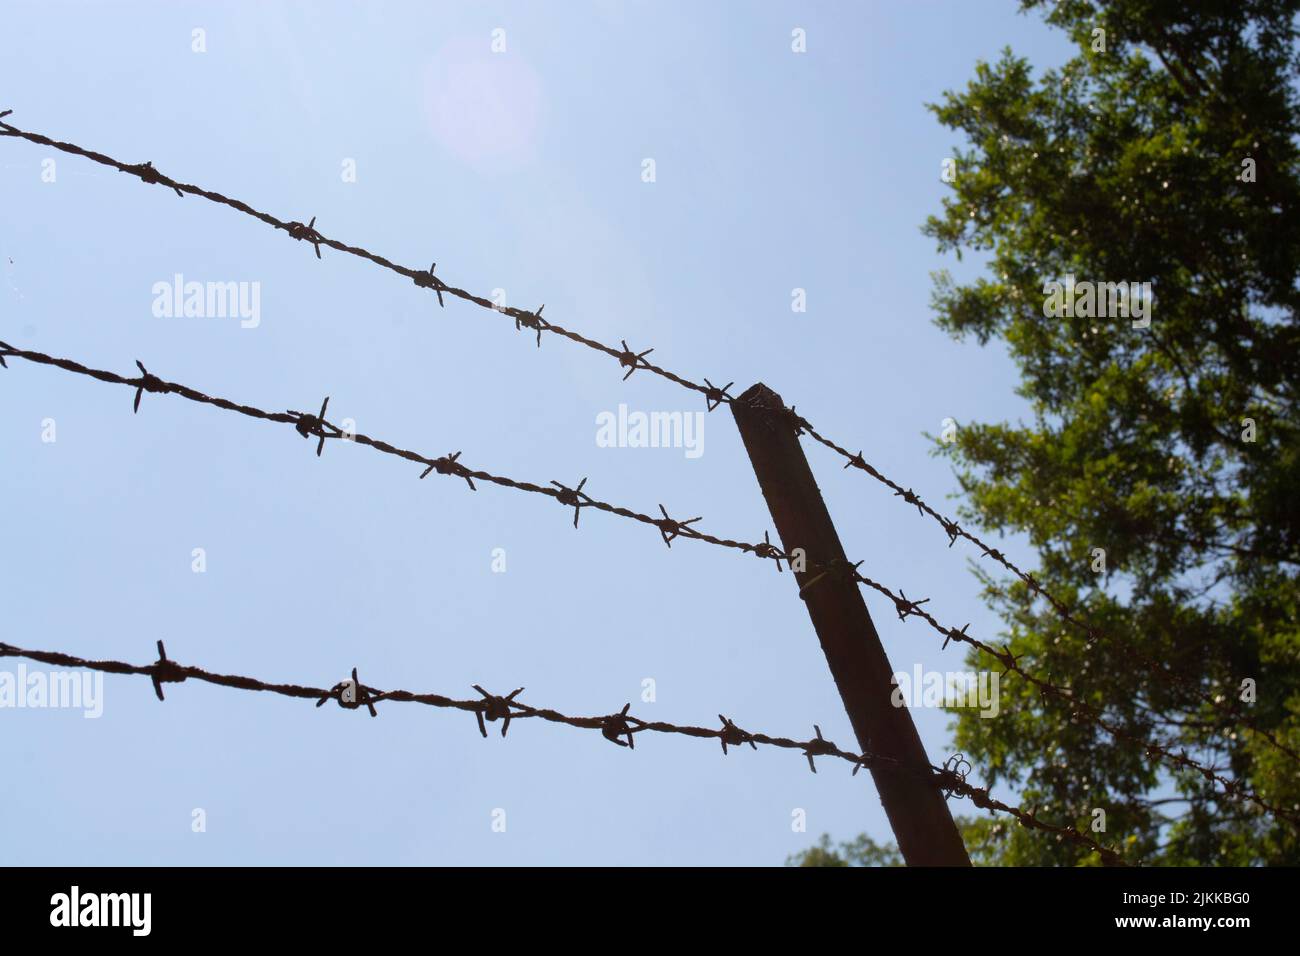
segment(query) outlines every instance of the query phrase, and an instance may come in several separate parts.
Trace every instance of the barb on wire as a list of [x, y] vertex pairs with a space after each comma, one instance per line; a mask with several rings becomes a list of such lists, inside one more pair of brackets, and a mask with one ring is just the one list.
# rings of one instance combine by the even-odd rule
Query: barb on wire
[[633, 352], [627, 345], [626, 341], [622, 339], [622, 352], [618, 355], [620, 366], [628, 368], [627, 372], [623, 377], [624, 382], [639, 368], [649, 367], [645, 360], [645, 356], [653, 352], [653, 348], [637, 353]]
[[970, 625], [969, 622], [960, 629], [952, 628], [945, 634], [945, 639], [943, 644], [941, 650], [946, 650], [948, 645], [954, 638], [961, 642], [967, 638], [967, 631]]
[[852, 775], [856, 776], [861, 769], [873, 770], [877, 765], [876, 758], [870, 754], [865, 754], [861, 760], [855, 764], [852, 771]]
[[960, 790], [972, 768], [970, 762], [966, 760], [964, 754], [959, 753], [951, 756], [943, 763], [941, 770], [943, 781], [941, 787], [946, 799]]
[[905, 621], [908, 616], [917, 614], [921, 605], [928, 603], [931, 599], [927, 598], [919, 601], [914, 601], [907, 598], [900, 588], [899, 597], [895, 599], [895, 608], [900, 621]]
[[365, 705], [371, 717], [378, 717], [374, 703], [383, 696], [372, 689], [361, 684], [357, 670], [354, 666], [351, 673], [351, 679], [339, 682], [321, 695], [316, 704], [317, 709], [332, 699], [336, 700], [341, 708], [348, 709], [357, 709]]
[[315, 228], [316, 217], [313, 216], [309, 223], [305, 224], [297, 221], [290, 222], [284, 227], [291, 238], [300, 241], [306, 241], [312, 244], [317, 258], [321, 259], [320, 245], [325, 241], [322, 236]]
[[801, 587], [798, 593], [801, 598], [813, 587], [822, 580], [828, 578], [856, 583], [856, 570], [864, 561], [852, 563], [845, 559], [836, 558], [822, 565], [822, 570]]
[[786, 420], [795, 431], [796, 435], [801, 435], [811, 430], [811, 425], [805, 418], [796, 412], [796, 407], [792, 405], [790, 407], [783, 409], [783, 414]]
[[491, 694], [475, 683], [472, 687], [481, 694], [484, 700], [480, 708], [475, 712], [481, 733], [484, 738], [488, 737], [485, 721], [492, 722], [502, 719], [501, 736], [506, 737], [512, 716], [511, 705], [515, 703], [515, 697], [525, 689], [523, 687], [517, 688], [509, 694], [504, 696]]
[[757, 750], [757, 746], [752, 735], [742, 730], [731, 720], [720, 713], [719, 718], [724, 725], [719, 737], [724, 755], [728, 752], [728, 745], [739, 747], [748, 742], [752, 749]]
[[671, 549], [671, 541], [683, 533], [690, 531], [689, 526], [701, 520], [702, 516], [683, 521], [678, 521], [671, 518], [661, 502], [659, 508], [664, 517], [659, 524], [660, 533], [666, 545]]
[[[303, 438], [315, 437], [319, 438], [316, 454], [318, 458], [322, 453], [326, 438], [338, 438], [343, 434], [342, 430], [328, 423], [325, 418], [329, 397], [324, 398], [319, 415], [313, 415], [303, 412], [289, 411], [290, 415], [296, 416], [295, 429]], [[150, 390], [157, 391], [166, 391], [161, 382], [156, 382], [156, 387]], [[137, 392], [137, 406], [140, 397]]]
[[431, 472], [436, 471], [442, 475], [458, 475], [464, 478], [472, 491], [478, 490], [474, 484], [469, 470], [456, 462], [462, 452], [458, 451], [434, 460], [430, 463], [420, 475], [420, 479], [427, 477]]
[[514, 317], [516, 330], [527, 328], [536, 330], [536, 345], [540, 348], [542, 331], [550, 327], [542, 317], [542, 311], [546, 308], [544, 304], [533, 313], [530, 313], [516, 310]]
[[[153, 166], [152, 162], [141, 163], [122, 170], [136, 176], [147, 184], [157, 184], [168, 182]], [[184, 192], [172, 185], [173, 189], [180, 198], [184, 198]]]
[[591, 499], [582, 492], [588, 478], [584, 477], [575, 488], [570, 488], [552, 479], [551, 483], [560, 489], [556, 496], [560, 504], [574, 508], [574, 528], [578, 527], [580, 512], [581, 508], [591, 503]]
[[156, 695], [160, 701], [165, 700], [162, 683], [177, 683], [185, 681], [185, 676], [181, 668], [167, 658], [165, 648], [162, 640], [158, 640], [156, 644], [159, 657], [157, 661], [150, 670], [150, 675]]
[[895, 496], [901, 496], [904, 501], [917, 507], [920, 514], [924, 515], [924, 511], [921, 507], [921, 502], [911, 488], [904, 490], [895, 492]]
[[137, 359], [136, 364], [142, 374], [135, 395], [133, 405], [133, 413], [138, 413], [143, 393], [147, 391], [154, 393], [164, 393], [166, 390], [161, 380], [147, 371], [145, 366]]
[[418, 273], [412, 278], [417, 287], [433, 289], [436, 293], [440, 307], [445, 307], [442, 291], [443, 289], [443, 284], [440, 279], [436, 277], [434, 273], [436, 266], [436, 262], [431, 264], [427, 272]]
[[804, 748], [804, 755], [807, 759], [811, 772], [816, 773], [814, 757], [820, 755], [838, 754], [838, 748], [832, 743], [824, 739], [820, 727], [814, 724], [816, 736], [815, 740], [809, 741]]
[[735, 400], [727, 392], [734, 385], [734, 381], [720, 388], [714, 385], [709, 379], [705, 378], [704, 381], [707, 387], [705, 393], [707, 411], [711, 412], [725, 402], [729, 403]]
[[788, 561], [790, 559], [774, 545], [770, 541], [768, 532], [764, 530], [764, 539], [762, 543], [754, 547], [753, 551], [757, 557], [764, 559], [771, 559], [775, 561], [778, 572], [783, 571], [782, 562], [784, 560]]
[[[630, 702], [624, 706], [620, 712], [604, 717], [601, 722], [601, 732], [604, 738], [618, 745], [634, 750], [635, 744], [633, 734], [639, 729], [632, 726], [629, 718]], [[626, 742], [621, 738], [626, 737]]]

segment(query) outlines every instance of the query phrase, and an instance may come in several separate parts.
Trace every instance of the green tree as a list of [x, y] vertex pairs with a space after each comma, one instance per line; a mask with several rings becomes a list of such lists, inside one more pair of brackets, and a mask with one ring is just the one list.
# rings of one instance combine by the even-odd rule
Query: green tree
[[904, 863], [895, 844], [878, 844], [865, 834], [861, 834], [852, 841], [841, 842], [837, 848], [833, 847], [829, 834], [823, 834], [817, 844], [804, 851], [788, 856], [786, 866], [811, 867], [844, 867], [857, 866], [861, 867], [900, 866]]
[[[1063, 621], [1022, 582], [979, 562], [984, 596], [1006, 622], [1006, 638], [1026, 669], [1049, 676], [1139, 739], [1155, 736], [1282, 806], [1300, 808], [1300, 764], [1245, 725], [1248, 719], [1300, 752], [1300, 402], [1300, 187], [1297, 0], [1060, 0], [1023, 0], [1076, 42], [1078, 55], [1035, 80], [1030, 65], [1007, 50], [996, 64], [979, 63], [970, 85], [931, 107], [941, 123], [965, 136], [950, 197], [924, 227], [944, 252], [975, 251], [987, 259], [988, 275], [961, 283], [937, 273], [934, 300], [940, 326], [961, 340], [1002, 341], [1018, 366], [1029, 421], [961, 424], [955, 442], [935, 446], [953, 461], [966, 497], [961, 519], [991, 533], [1023, 534], [1037, 556], [1034, 578], [1104, 635], [1095, 639]], [[956, 740], [986, 781], [1008, 783], [1045, 817], [1087, 828], [1105, 810], [1104, 841], [1149, 864], [1300, 864], [1297, 829], [1220, 794], [1198, 774], [1172, 771], [1131, 741], [1119, 740], [1008, 674], [997, 719], [956, 710]], [[1151, 283], [1150, 327], [1123, 318], [1045, 315], [1048, 281]], [[964, 825], [975, 858], [1005, 864], [1090, 864], [1097, 859], [999, 818], [979, 818]], [[1240, 699], [1246, 678], [1258, 688], [1255, 703]], [[1139, 663], [1138, 656], [1160, 662], [1159, 678]]]

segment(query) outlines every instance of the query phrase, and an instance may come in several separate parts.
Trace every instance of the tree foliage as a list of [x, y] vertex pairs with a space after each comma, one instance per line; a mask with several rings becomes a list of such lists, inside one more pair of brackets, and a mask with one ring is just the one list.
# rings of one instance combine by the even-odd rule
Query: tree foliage
[[875, 867], [904, 865], [895, 844], [878, 844], [865, 834], [861, 834], [852, 841], [842, 842], [837, 847], [833, 846], [829, 834], [823, 834], [818, 843], [808, 849], [792, 855], [786, 859], [786, 866], [811, 867]]
[[[1296, 0], [1060, 0], [1024, 0], [1078, 45], [1067, 65], [1040, 74], [1009, 50], [931, 108], [941, 123], [965, 137], [951, 194], [924, 227], [943, 252], [975, 251], [987, 260], [988, 275], [963, 283], [937, 273], [933, 297], [939, 325], [958, 339], [1004, 343], [1018, 368], [1027, 421], [961, 424], [955, 441], [936, 448], [951, 458], [966, 496], [962, 519], [990, 532], [1024, 535], [1037, 556], [1036, 579], [1103, 634], [1095, 638], [1063, 621], [1018, 580], [978, 570], [986, 598], [1005, 621], [1007, 639], [1028, 670], [1051, 676], [1137, 738], [1159, 737], [1280, 805], [1300, 808], [1300, 765], [1245, 726], [1245, 717], [1300, 752], [1300, 403], [1300, 111], [1297, 100]], [[1104, 841], [1149, 864], [1300, 864], [1296, 829], [1221, 795], [1199, 775], [1173, 772], [1134, 744], [1111, 736], [1008, 674], [999, 718], [955, 711], [957, 740], [989, 783], [1007, 782], [1045, 817], [1087, 828], [1105, 810]], [[1153, 298], [1148, 329], [1122, 318], [1045, 316], [1046, 283], [1069, 276], [1093, 282], [1150, 282]], [[1090, 864], [1097, 859], [997, 818], [979, 818], [964, 827], [976, 859], [1007, 864]], [[1136, 661], [1138, 655], [1160, 662], [1159, 679]], [[1241, 700], [1246, 679], [1256, 682], [1256, 701]]]

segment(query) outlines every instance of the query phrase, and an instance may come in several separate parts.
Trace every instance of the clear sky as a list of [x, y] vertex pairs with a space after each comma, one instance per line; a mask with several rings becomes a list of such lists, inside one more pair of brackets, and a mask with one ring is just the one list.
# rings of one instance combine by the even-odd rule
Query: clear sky
[[[945, 510], [956, 481], [922, 434], [958, 422], [1019, 416], [1014, 370], [1000, 349], [953, 342], [931, 324], [929, 272], [948, 265], [918, 229], [944, 196], [939, 164], [961, 143], [923, 108], [1008, 45], [1043, 68], [1065, 59], [1065, 40], [1006, 0], [876, 3], [341, 3], [69, 4], [8, 2], [0, 38], [0, 105], [17, 125], [160, 169], [384, 255], [509, 302], [613, 345], [621, 339], [693, 380], [765, 382], [823, 430]], [[684, 540], [667, 550], [653, 528], [586, 511], [579, 529], [553, 500], [419, 473], [415, 465], [336, 441], [320, 457], [289, 429], [150, 394], [133, 417], [130, 391], [14, 360], [0, 375], [0, 601], [7, 643], [148, 663], [162, 637], [172, 658], [215, 670], [328, 687], [357, 666], [366, 684], [472, 697], [471, 683], [577, 715], [613, 712], [714, 727], [721, 712], [748, 729], [804, 739], [815, 724], [848, 750], [856, 743], [792, 578], [751, 557]], [[869, 777], [827, 760], [815, 776], [794, 751], [722, 752], [715, 742], [643, 733], [632, 753], [588, 732], [528, 720], [484, 741], [469, 713], [381, 704], [380, 717], [193, 683], [171, 686], [160, 704], [146, 678], [106, 676], [101, 718], [70, 710], [0, 709], [0, 862], [31, 864], [777, 864], [824, 833], [892, 838]], [[20, 140], [0, 139], [0, 340], [130, 374], [137, 358], [159, 376], [270, 410], [319, 408], [369, 434], [526, 481], [587, 481], [590, 494], [649, 513], [659, 505], [721, 536], [757, 541], [772, 524], [728, 411], [706, 417], [702, 449], [599, 447], [600, 413], [702, 411], [702, 398], [555, 337], [536, 344], [500, 315], [432, 294], [362, 260], [310, 247], [237, 213]], [[975, 553], [821, 447], [804, 442], [847, 551], [867, 575], [930, 601], [940, 620], [993, 639], [999, 630], [964, 562]], [[188, 281], [259, 283], [259, 321], [155, 316], [153, 286], [180, 274]], [[866, 599], [896, 669], [963, 670], [963, 653], [870, 592]], [[914, 710], [932, 762], [951, 753], [945, 713]], [[792, 289], [806, 289], [807, 312], [792, 312]], [[790, 50], [793, 29], [806, 30], [806, 54]]]

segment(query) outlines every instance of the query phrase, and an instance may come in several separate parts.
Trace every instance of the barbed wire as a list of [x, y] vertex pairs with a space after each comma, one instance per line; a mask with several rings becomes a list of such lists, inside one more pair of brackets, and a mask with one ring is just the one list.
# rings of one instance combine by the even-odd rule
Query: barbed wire
[[[840, 568], [840, 573], [848, 573], [852, 579], [890, 598], [901, 621], [913, 616], [920, 618], [945, 637], [944, 648], [952, 641], [968, 644], [997, 661], [1003, 667], [1002, 674], [1014, 672], [1038, 689], [1043, 700], [1050, 697], [1067, 706], [1072, 720], [1086, 719], [1118, 739], [1139, 747], [1150, 756], [1159, 758], [1171, 767], [1196, 773], [1208, 782], [1218, 784], [1224, 795], [1234, 800], [1249, 802], [1298, 828], [1300, 824], [1300, 806], [1287, 809], [1266, 800], [1250, 789], [1189, 757], [1185, 750], [1175, 751], [1154, 733], [1148, 738], [1139, 737], [1126, 731], [1117, 723], [1106, 718], [1102, 710], [1075, 699], [1072, 689], [1033, 674], [1021, 667], [1017, 659], [1025, 655], [1014, 654], [1009, 647], [997, 648], [967, 634], [968, 624], [960, 629], [946, 626], [920, 607], [928, 598], [919, 601], [908, 599], [901, 590], [897, 593], [857, 571], [856, 564]], [[822, 573], [837, 573], [832, 569]]]
[[[315, 216], [308, 222], [281, 220], [242, 201], [162, 175], [150, 162], [127, 164], [98, 152], [19, 128], [3, 121], [13, 110], [0, 111], [0, 135], [13, 136], [88, 159], [176, 192], [179, 196], [196, 195], [239, 211], [312, 245], [318, 259], [321, 246], [362, 258], [412, 280], [417, 286], [436, 292], [441, 306], [445, 293], [514, 319], [516, 328], [536, 331], [539, 348], [543, 332], [550, 332], [617, 359], [626, 380], [639, 368], [704, 395], [708, 411], [737, 400], [727, 392], [733, 383], [719, 388], [706, 378], [703, 385], [651, 363], [645, 358], [653, 349], [636, 352], [622, 340], [620, 350], [542, 319], [544, 305], [533, 311], [507, 307], [449, 284], [435, 274], [436, 262], [425, 271], [402, 266], [369, 250], [326, 237], [315, 226]], [[760, 545], [718, 538], [665, 517], [661, 519], [592, 499], [581, 490], [586, 478], [573, 489], [553, 480], [554, 489], [471, 470], [455, 461], [460, 452], [434, 459], [358, 434], [348, 439], [427, 466], [422, 478], [432, 470], [464, 477], [473, 489], [473, 478], [552, 497], [573, 509], [576, 527], [582, 507], [591, 507], [657, 527], [670, 547], [672, 537], [687, 537], [769, 558], [788, 561], [789, 557], [767, 541]], [[144, 391], [169, 392], [267, 420], [292, 423], [303, 437], [317, 437], [319, 456], [327, 438], [343, 438], [343, 431], [323, 420], [325, 406], [317, 416], [299, 412], [269, 413], [206, 396], [183, 386], [162, 382], [143, 370], [141, 379], [129, 379], [37, 353], [25, 353], [4, 345], [15, 355], [137, 388], [136, 408]], [[939, 522], [954, 543], [958, 536], [971, 541], [1049, 601], [1059, 614], [1065, 608], [1008, 558], [929, 506], [910, 489], [895, 483], [865, 461], [861, 452], [856, 455], [819, 433], [792, 405], [782, 411], [797, 434], [805, 433], [895, 491], [896, 495]], [[1250, 801], [1295, 823], [1298, 819], [1185, 756], [1156, 744], [1154, 752], [1173, 765], [1191, 769], [1221, 784], [1227, 796]], [[1002, 661], [1006, 669], [1019, 673], [1044, 692], [1069, 701], [1068, 690], [1019, 670], [1009, 651], [998, 652], [952, 628], [945, 628], [923, 611], [918, 613], [949, 639], [967, 640]], [[855, 579], [890, 597], [899, 608], [916, 604], [857, 573]], [[1265, 730], [1253, 728], [1294, 760], [1300, 758]], [[1097, 725], [1130, 741], [1134, 738], [1103, 723], [1099, 712], [1089, 708]], [[1165, 680], [1176, 678], [1158, 667]], [[1102, 633], [1080, 623], [1092, 635]], [[824, 569], [822, 573], [838, 573], [838, 569]]]
[[[670, 548], [672, 538], [692, 539], [774, 560], [779, 571], [783, 562], [791, 564], [796, 558], [773, 545], [765, 532], [763, 544], [720, 538], [691, 526], [702, 518], [682, 521], [670, 518], [661, 504], [662, 519], [593, 498], [584, 492], [586, 477], [573, 488], [552, 480], [553, 488], [469, 468], [460, 461], [461, 451], [433, 458], [360, 433], [348, 433], [324, 419], [329, 399], [323, 401], [319, 414], [294, 411], [273, 412], [205, 394], [193, 388], [158, 378], [138, 360], [139, 377], [129, 377], [87, 366], [72, 360], [21, 349], [0, 341], [0, 366], [7, 368], [4, 358], [14, 357], [134, 389], [133, 412], [138, 413], [143, 393], [171, 394], [255, 418], [290, 425], [304, 438], [317, 438], [316, 455], [320, 457], [326, 440], [348, 440], [425, 466], [420, 479], [435, 471], [442, 475], [461, 477], [475, 491], [474, 479], [545, 496], [574, 509], [574, 527], [578, 526], [581, 510], [588, 507], [656, 527]], [[951, 640], [967, 644], [999, 661], [1005, 673], [1014, 672], [1046, 694], [1070, 705], [1072, 719], [1086, 718], [1113, 736], [1141, 746], [1149, 755], [1160, 757], [1172, 767], [1197, 772], [1208, 781], [1219, 784], [1227, 797], [1252, 803], [1300, 827], [1300, 818], [1182, 753], [1176, 753], [1154, 735], [1149, 739], [1137, 738], [1106, 718], [1100, 710], [1075, 700], [1070, 689], [1026, 671], [1009, 648], [996, 648], [967, 633], [969, 624], [960, 629], [943, 625], [920, 606], [930, 599], [913, 600], [858, 572], [858, 563], [811, 565], [809, 580], [801, 586], [801, 596], [828, 576], [842, 577], [867, 586], [890, 599], [901, 621], [918, 616], [945, 637], [944, 649]]]
[[959, 629], [943, 624], [922, 608], [930, 599], [910, 600], [901, 589], [897, 592], [861, 573], [858, 569], [863, 562], [852, 563], [845, 560], [834, 566], [817, 568], [815, 576], [800, 589], [801, 596], [821, 579], [830, 576], [845, 577], [878, 592], [890, 599], [900, 620], [904, 622], [910, 617], [918, 617], [945, 638], [942, 650], [952, 641], [963, 643], [992, 658], [1002, 666], [1002, 677], [1011, 671], [1038, 689], [1041, 699], [1051, 698], [1067, 706], [1072, 721], [1088, 720], [1115, 738], [1137, 746], [1150, 756], [1158, 758], [1173, 768], [1193, 772], [1212, 784], [1218, 784], [1224, 795], [1234, 800], [1251, 803], [1300, 829], [1300, 806], [1287, 809], [1266, 800], [1250, 789], [1191, 758], [1184, 749], [1176, 752], [1154, 732], [1149, 738], [1137, 737], [1106, 717], [1103, 711], [1076, 699], [1071, 688], [1058, 684], [1028, 671], [1018, 663], [1023, 654], [1014, 654], [1009, 646], [997, 648], [967, 633], [970, 623]]
[[[625, 371], [625, 382], [639, 368], [705, 396], [707, 411], [737, 400], [728, 393], [734, 382], [718, 388], [706, 377], [703, 385], [646, 360], [653, 348], [636, 352], [622, 339], [618, 349], [541, 318], [544, 305], [533, 311], [503, 306], [450, 284], [435, 274], [436, 261], [426, 271], [403, 266], [365, 248], [326, 237], [317, 229], [315, 216], [307, 222], [283, 220], [241, 201], [202, 187], [174, 180], [158, 171], [151, 162], [128, 164], [102, 153], [19, 128], [2, 120], [14, 111], [0, 112], [0, 135], [12, 136], [73, 154], [139, 178], [144, 183], [172, 189], [179, 196], [196, 195], [243, 213], [286, 233], [297, 241], [309, 241], [319, 259], [321, 246], [362, 258], [413, 281], [417, 287], [432, 290], [444, 306], [444, 293], [514, 319], [516, 330], [535, 330], [539, 348], [543, 332], [549, 332], [616, 359]], [[1001, 550], [992, 547], [928, 504], [910, 488], [895, 482], [857, 454], [818, 432], [792, 405], [783, 411], [798, 434], [804, 433], [847, 460], [846, 467], [855, 467], [892, 489], [896, 495], [936, 521], [949, 537], [949, 546], [962, 537], [1004, 567], [1049, 604], [1061, 619], [1082, 630], [1092, 642], [1108, 634], [1074, 617], [1064, 603], [1048, 592], [1035, 578], [1012, 562]], [[1159, 680], [1174, 683], [1224, 715], [1246, 727], [1294, 761], [1300, 762], [1300, 755], [1236, 707], [1228, 707], [1187, 678], [1172, 671], [1127, 644], [1124, 652]], [[672, 534], [665, 531], [666, 543]]]
[[461, 451], [434, 457], [358, 432], [347, 431], [325, 419], [329, 398], [325, 398], [318, 413], [295, 411], [273, 412], [208, 394], [185, 385], [164, 380], [152, 373], [137, 359], [136, 364], [142, 374], [132, 377], [87, 366], [77, 361], [19, 348], [0, 341], [0, 366], [6, 367], [5, 358], [19, 358], [33, 363], [50, 366], [108, 383], [122, 385], [135, 390], [133, 409], [138, 414], [144, 393], [173, 394], [197, 403], [209, 405], [260, 420], [291, 425], [302, 438], [316, 438], [316, 455], [321, 456], [326, 440], [347, 441], [425, 466], [419, 477], [423, 478], [433, 472], [463, 478], [471, 490], [476, 490], [475, 480], [549, 497], [572, 510], [576, 528], [582, 511], [589, 508], [656, 527], [667, 543], [676, 538], [691, 539], [764, 557], [774, 556], [775, 548], [769, 544], [751, 544], [714, 535], [694, 527], [699, 517], [684, 521], [674, 520], [660, 504], [663, 517], [658, 517], [597, 499], [583, 490], [588, 479], [584, 478], [572, 487], [553, 479], [549, 487], [468, 467], [460, 458]]
[[128, 164], [96, 151], [21, 129], [2, 120], [13, 110], [0, 111], [0, 136], [10, 136], [79, 156], [135, 177], [145, 183], [173, 190], [178, 196], [195, 195], [236, 210], [286, 233], [294, 240], [308, 242], [320, 259], [320, 248], [324, 247], [361, 258], [413, 281], [416, 286], [434, 292], [442, 306], [444, 293], [513, 319], [517, 330], [529, 329], [536, 332], [539, 348], [543, 332], [559, 336], [616, 359], [626, 370], [624, 381], [636, 370], [644, 370], [704, 395], [710, 410], [732, 399], [725, 391], [730, 385], [720, 389], [710, 384], [700, 384], [650, 362], [645, 357], [654, 349], [632, 350], [624, 340], [621, 348], [615, 348], [542, 318], [543, 305], [533, 311], [498, 305], [489, 299], [450, 284], [435, 274], [436, 262], [427, 269], [416, 269], [399, 264], [380, 254], [326, 236], [317, 229], [314, 215], [308, 222], [285, 220], [257, 209], [245, 202], [193, 184], [181, 182], [163, 174], [149, 162]]
[[914, 766], [881, 754], [848, 751], [825, 739], [819, 726], [814, 725], [815, 737], [803, 741], [744, 730], [728, 717], [719, 714], [720, 727], [711, 728], [645, 720], [630, 713], [630, 702], [614, 713], [586, 717], [568, 715], [554, 709], [533, 706], [516, 699], [524, 687], [505, 695], [496, 695], [475, 684], [478, 699], [457, 699], [439, 694], [394, 690], [382, 691], [362, 683], [354, 666], [350, 677], [327, 688], [264, 681], [248, 676], [217, 673], [169, 659], [162, 640], [157, 641], [158, 661], [143, 666], [115, 660], [92, 660], [61, 652], [28, 649], [0, 642], [0, 657], [22, 658], [45, 664], [125, 675], [149, 676], [158, 700], [165, 701], [163, 685], [193, 680], [246, 691], [265, 692], [296, 699], [315, 700], [317, 708], [332, 700], [345, 709], [365, 709], [371, 717], [379, 716], [375, 705], [384, 702], [414, 703], [474, 713], [481, 736], [488, 737], [487, 723], [501, 722], [501, 737], [505, 737], [513, 721], [533, 718], [581, 729], [598, 730], [605, 739], [631, 751], [637, 734], [649, 732], [718, 740], [725, 756], [729, 747], [762, 746], [801, 751], [815, 774], [815, 757], [833, 757], [851, 764], [854, 777], [862, 769], [909, 774], [928, 781], [948, 797], [969, 798], [976, 807], [1010, 815], [1026, 828], [1043, 831], [1099, 854], [1105, 865], [1128, 866], [1120, 855], [1072, 827], [1048, 823], [1035, 814], [992, 797], [987, 789], [967, 782], [971, 766], [961, 753], [948, 758], [942, 766]]
[[[488, 299], [449, 284], [435, 274], [436, 261], [426, 271], [403, 266], [369, 250], [324, 236], [315, 226], [315, 216], [307, 223], [283, 220], [223, 194], [191, 184], [179, 182], [159, 172], [151, 162], [127, 164], [102, 153], [0, 122], [0, 135], [12, 136], [82, 157], [139, 178], [144, 183], [172, 189], [181, 197], [189, 193], [234, 209], [285, 232], [294, 240], [310, 242], [319, 259], [321, 246], [357, 256], [412, 280], [419, 287], [434, 291], [443, 306], [445, 293], [514, 319], [516, 328], [535, 330], [540, 347], [542, 332], [550, 332], [616, 359], [625, 371], [625, 381], [639, 368], [704, 395], [708, 412], [736, 400], [727, 392], [734, 382], [718, 388], [706, 377], [703, 385], [646, 360], [653, 348], [636, 352], [622, 339], [618, 349], [542, 319], [543, 305], [535, 311], [500, 306]], [[1061, 619], [1079, 628], [1092, 640], [1108, 635], [1074, 617], [1065, 605], [1005, 555], [926, 503], [919, 495], [888, 477], [864, 459], [861, 450], [856, 454], [819, 432], [793, 406], [783, 409], [793, 427], [846, 459], [846, 467], [855, 467], [879, 481], [920, 512], [934, 519], [948, 535], [950, 547], [959, 537], [968, 540], [1046, 600]], [[1300, 755], [1236, 708], [1220, 708], [1220, 702], [1188, 679], [1169, 670], [1128, 645], [1124, 651], [1160, 680], [1174, 683], [1257, 734], [1294, 761], [1300, 762]], [[13, 112], [0, 113], [0, 120]]]

